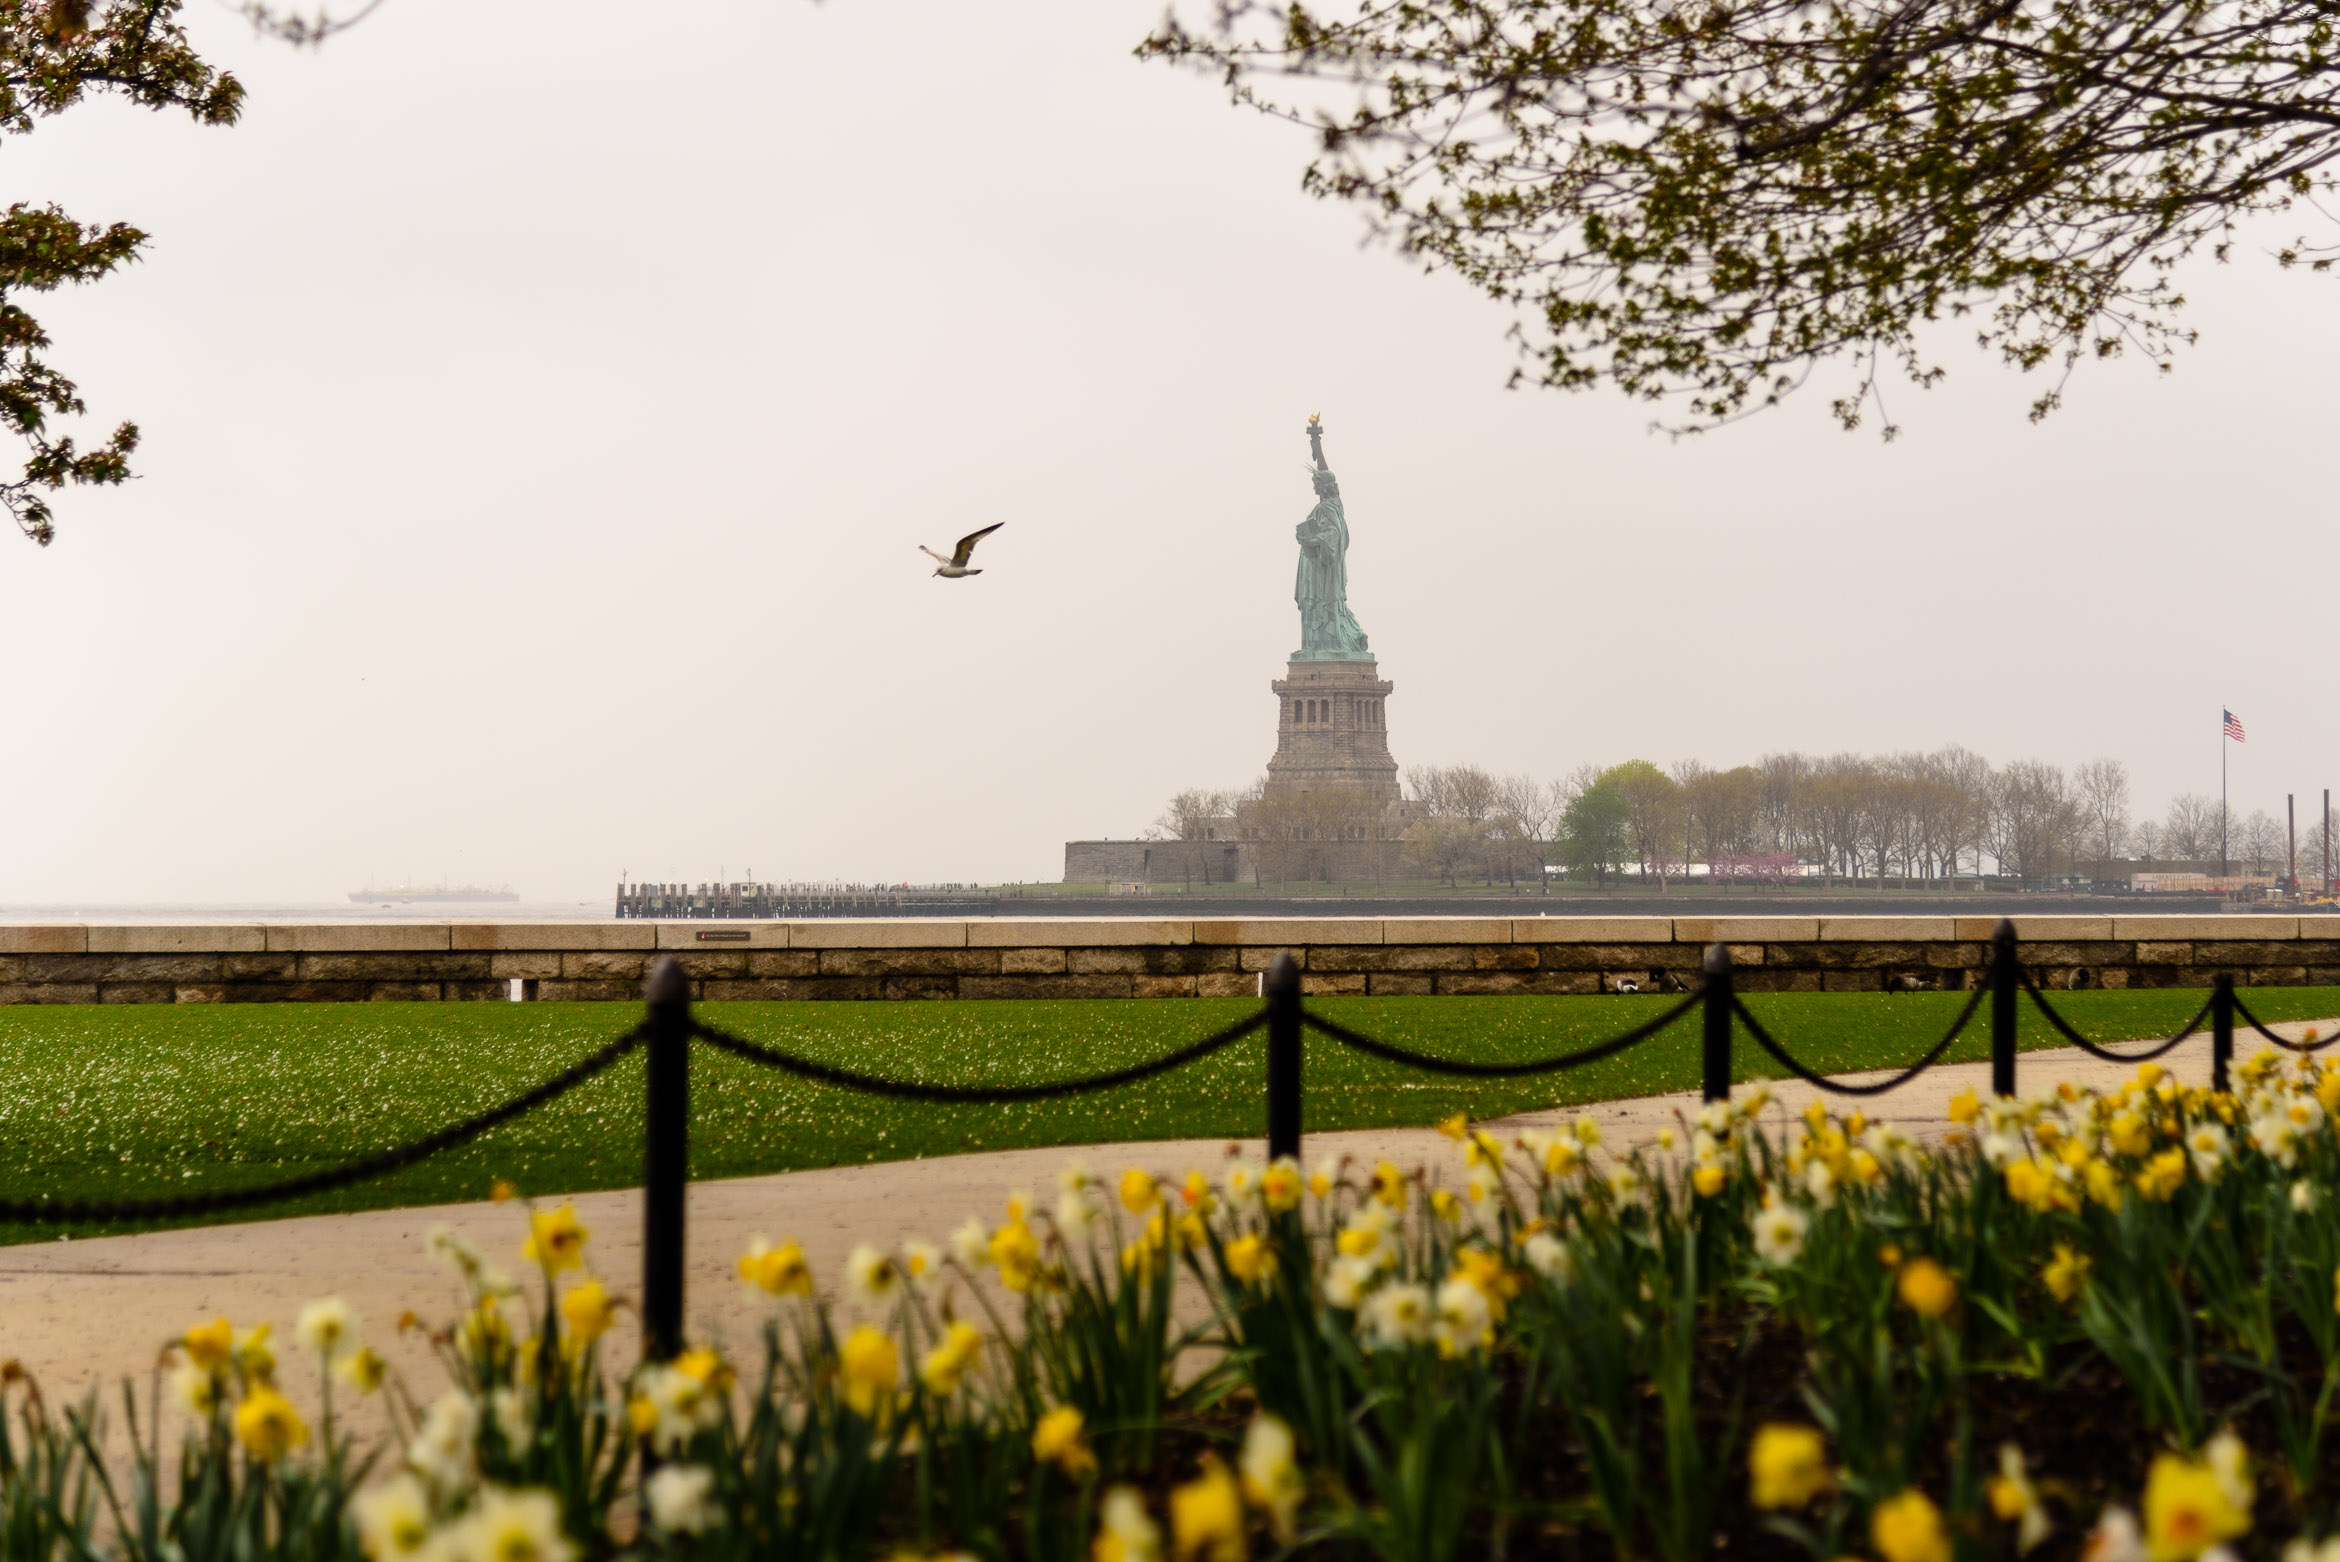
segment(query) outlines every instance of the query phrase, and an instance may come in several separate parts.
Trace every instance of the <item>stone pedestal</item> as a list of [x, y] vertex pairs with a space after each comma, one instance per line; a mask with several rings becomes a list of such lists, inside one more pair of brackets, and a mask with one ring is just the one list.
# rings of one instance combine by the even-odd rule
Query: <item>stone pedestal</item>
[[1294, 660], [1289, 663], [1287, 676], [1271, 684], [1280, 701], [1277, 749], [1266, 770], [1270, 785], [1302, 792], [1337, 786], [1357, 787], [1387, 805], [1399, 799], [1398, 769], [1387, 740], [1386, 703], [1394, 684], [1380, 678], [1373, 660]]

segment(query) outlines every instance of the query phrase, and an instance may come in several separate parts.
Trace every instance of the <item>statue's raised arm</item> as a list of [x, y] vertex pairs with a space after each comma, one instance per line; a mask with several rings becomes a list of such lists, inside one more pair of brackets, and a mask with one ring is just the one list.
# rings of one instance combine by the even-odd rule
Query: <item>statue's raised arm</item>
[[1366, 636], [1347, 608], [1345, 558], [1349, 536], [1337, 481], [1325, 461], [1322, 448], [1322, 427], [1318, 415], [1311, 415], [1307, 428], [1316, 469], [1312, 475], [1318, 502], [1295, 532], [1300, 550], [1294, 597], [1302, 615], [1303, 645], [1294, 660], [1372, 660]]

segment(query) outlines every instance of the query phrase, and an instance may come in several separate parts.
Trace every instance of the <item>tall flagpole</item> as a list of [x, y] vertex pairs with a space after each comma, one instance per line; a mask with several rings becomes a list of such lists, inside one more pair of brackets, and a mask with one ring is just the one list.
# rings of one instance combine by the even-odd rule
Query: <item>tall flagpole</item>
[[2219, 877], [2223, 880], [2228, 874], [2227, 801], [2227, 752], [2224, 746], [2228, 738], [2225, 720], [2226, 712], [2222, 706], [2221, 736], [2219, 741], [2221, 753], [2221, 851]]

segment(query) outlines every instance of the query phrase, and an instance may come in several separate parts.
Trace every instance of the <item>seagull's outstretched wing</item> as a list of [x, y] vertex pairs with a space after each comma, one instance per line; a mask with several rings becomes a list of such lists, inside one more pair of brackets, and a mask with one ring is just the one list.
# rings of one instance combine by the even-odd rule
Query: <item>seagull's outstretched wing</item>
[[941, 563], [950, 563], [951, 561], [944, 555], [937, 553], [923, 545], [918, 545], [918, 551], [923, 553]]
[[977, 542], [986, 535], [1001, 528], [1006, 523], [994, 523], [993, 525], [980, 529], [961, 538], [957, 543], [951, 563], [959, 567], [965, 567]]

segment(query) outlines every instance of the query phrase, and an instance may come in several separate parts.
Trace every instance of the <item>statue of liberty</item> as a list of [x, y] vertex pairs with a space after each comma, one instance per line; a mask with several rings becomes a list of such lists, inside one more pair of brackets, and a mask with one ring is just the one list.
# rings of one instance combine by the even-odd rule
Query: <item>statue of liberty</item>
[[1318, 502], [1295, 532], [1300, 548], [1294, 595], [1302, 617], [1303, 643], [1292, 661], [1373, 661], [1367, 637], [1347, 607], [1345, 556], [1349, 538], [1337, 480], [1326, 464], [1321, 445], [1322, 426], [1314, 414], [1306, 425], [1315, 466], [1312, 477]]

